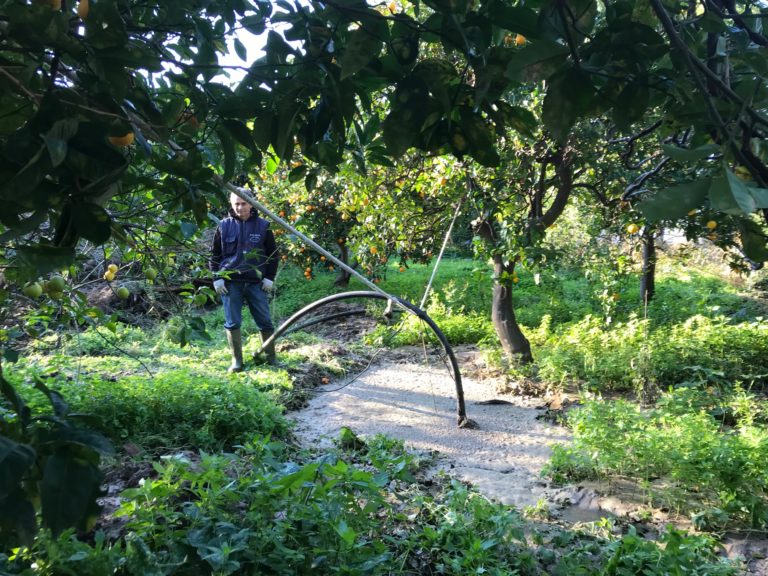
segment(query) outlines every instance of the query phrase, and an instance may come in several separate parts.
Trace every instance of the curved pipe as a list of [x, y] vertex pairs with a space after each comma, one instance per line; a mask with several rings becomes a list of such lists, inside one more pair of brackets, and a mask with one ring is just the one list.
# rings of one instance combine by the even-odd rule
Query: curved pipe
[[[457, 395], [457, 423], [459, 427], [473, 427], [473, 423], [467, 417], [461, 375], [455, 355], [446, 337], [432, 319], [422, 310], [408, 301], [394, 297], [400, 305], [421, 319], [430, 327], [437, 337], [450, 361]], [[297, 321], [305, 315], [327, 304], [338, 301], [356, 298], [368, 298], [384, 300], [392, 300], [386, 295], [378, 292], [368, 291], [352, 291], [331, 295], [316, 301], [306, 306], [292, 315], [276, 330], [272, 336], [262, 343], [262, 350], [282, 335]]]

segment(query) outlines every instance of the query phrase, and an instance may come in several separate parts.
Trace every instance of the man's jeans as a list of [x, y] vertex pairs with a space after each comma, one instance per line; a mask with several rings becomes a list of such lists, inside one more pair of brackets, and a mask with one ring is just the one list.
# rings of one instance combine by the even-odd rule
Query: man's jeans
[[237, 329], [241, 327], [243, 302], [246, 301], [253, 317], [260, 331], [273, 331], [274, 327], [270, 318], [268, 298], [266, 293], [262, 289], [260, 283], [247, 283], [226, 281], [226, 287], [229, 293], [221, 296], [223, 304], [225, 321], [224, 326], [227, 330]]

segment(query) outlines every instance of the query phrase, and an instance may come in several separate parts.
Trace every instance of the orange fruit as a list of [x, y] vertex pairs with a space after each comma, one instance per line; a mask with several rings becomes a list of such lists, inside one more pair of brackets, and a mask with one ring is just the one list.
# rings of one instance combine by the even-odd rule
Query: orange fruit
[[[135, 136], [133, 132], [129, 132], [122, 136], [110, 136], [108, 139], [111, 144], [115, 146], [124, 147], [131, 145], [134, 142]], [[80, 4], [82, 7], [84, 0]]]
[[522, 34], [517, 34], [515, 37], [515, 45], [518, 46], [522, 46], [526, 44], [527, 40]]

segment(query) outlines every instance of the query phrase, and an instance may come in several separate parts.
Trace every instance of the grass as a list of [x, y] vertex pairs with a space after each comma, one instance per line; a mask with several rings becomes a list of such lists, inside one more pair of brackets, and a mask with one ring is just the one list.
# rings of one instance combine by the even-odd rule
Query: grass
[[[527, 524], [515, 510], [490, 502], [458, 483], [442, 478], [429, 489], [413, 481], [419, 466], [392, 440], [340, 443], [339, 452], [301, 453], [285, 444], [290, 430], [282, 412], [302, 387], [286, 369], [253, 369], [241, 375], [227, 375], [221, 310], [200, 314], [212, 339], [196, 338], [183, 348], [174, 342], [181, 319], [173, 318], [167, 329], [143, 330], [122, 325], [40, 341], [31, 353], [3, 373], [30, 401], [36, 415], [46, 404], [30, 384], [36, 376], [63, 394], [73, 410], [93, 413], [100, 430], [119, 448], [138, 445], [154, 467], [141, 484], [123, 493], [123, 525], [116, 540], [96, 531], [87, 543], [70, 531], [55, 537], [43, 530], [31, 546], [0, 556], [2, 573], [153, 574], [339, 573], [354, 574], [466, 573], [572, 574], [669, 573], [735, 574], [738, 567], [717, 557], [717, 543], [710, 537], [667, 529], [653, 542], [604, 523], [579, 531]], [[570, 418], [576, 444], [558, 449], [549, 472], [560, 479], [625, 474], [647, 483], [660, 476], [673, 482], [677, 491], [658, 495], [705, 529], [766, 525], [765, 487], [768, 464], [765, 404], [756, 387], [768, 370], [766, 327], [758, 304], [719, 278], [699, 271], [668, 268], [659, 276], [657, 300], [645, 311], [636, 302], [634, 285], [619, 283], [608, 321], [599, 286], [575, 270], [534, 273], [522, 269], [515, 295], [518, 314], [534, 346], [540, 377], [554, 383], [570, 381], [597, 391], [632, 390], [650, 379], [664, 391], [657, 406], [643, 410], [627, 402], [590, 401]], [[496, 346], [490, 319], [491, 282], [487, 270], [468, 260], [450, 259], [442, 262], [427, 309], [451, 341]], [[282, 269], [272, 312], [277, 320], [336, 290], [333, 275], [321, 273], [308, 282], [297, 269]], [[340, 374], [345, 368], [335, 356], [319, 351], [314, 336], [298, 332], [281, 355], [289, 368], [310, 362], [322, 374]], [[392, 265], [381, 285], [384, 290], [418, 303], [433, 268], [415, 265], [401, 273]], [[418, 322], [407, 321], [394, 343], [417, 341], [422, 335]], [[245, 314], [246, 351], [258, 348], [257, 329]], [[363, 288], [353, 279], [350, 290]]]

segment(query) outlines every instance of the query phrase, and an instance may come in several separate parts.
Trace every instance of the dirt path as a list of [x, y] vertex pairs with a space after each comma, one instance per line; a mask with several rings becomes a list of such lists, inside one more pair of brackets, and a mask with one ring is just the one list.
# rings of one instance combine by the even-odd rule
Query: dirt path
[[[540, 498], [547, 498], [548, 486], [539, 476], [551, 453], [550, 444], [569, 441], [569, 435], [564, 428], [538, 420], [543, 404], [542, 399], [528, 399], [496, 393], [494, 384], [463, 377], [467, 415], [479, 425], [477, 429], [458, 428], [456, 424], [456, 395], [453, 381], [443, 367], [418, 362], [414, 355], [401, 353], [399, 358], [390, 356], [344, 388], [345, 381], [335, 382], [320, 388], [305, 409], [293, 414], [297, 423], [296, 434], [303, 443], [316, 446], [330, 443], [344, 425], [363, 437], [380, 433], [403, 440], [411, 449], [438, 452], [438, 466], [457, 478], [474, 484], [479, 491], [504, 503], [519, 506], [535, 505]], [[477, 402], [503, 400], [502, 404], [482, 405]]]
[[[421, 451], [438, 451], [435, 471], [443, 470], [453, 477], [473, 484], [478, 491], [495, 500], [521, 508], [545, 501], [552, 516], [567, 525], [593, 521], [605, 515], [623, 517], [631, 521], [633, 511], [645, 507], [637, 498], [637, 487], [633, 485], [620, 495], [604, 496], [601, 488], [587, 484], [559, 488], [551, 487], [539, 474], [551, 455], [551, 444], [570, 442], [567, 429], [536, 418], [544, 412], [542, 399], [498, 394], [493, 383], [463, 376], [467, 415], [479, 425], [477, 429], [458, 428], [456, 424], [456, 398], [454, 385], [446, 370], [434, 364], [426, 366], [415, 359], [413, 353], [395, 352], [350, 383], [342, 381], [319, 387], [306, 408], [292, 414], [296, 422], [295, 435], [306, 446], [321, 447], [330, 445], [345, 425], [362, 437], [381, 433], [404, 441], [407, 447]], [[768, 575], [768, 539], [740, 534], [723, 537], [722, 542], [726, 555], [731, 558], [747, 559], [746, 576]], [[664, 513], [656, 519], [659, 529], [668, 519]], [[489, 400], [503, 400], [502, 404], [477, 404]]]

